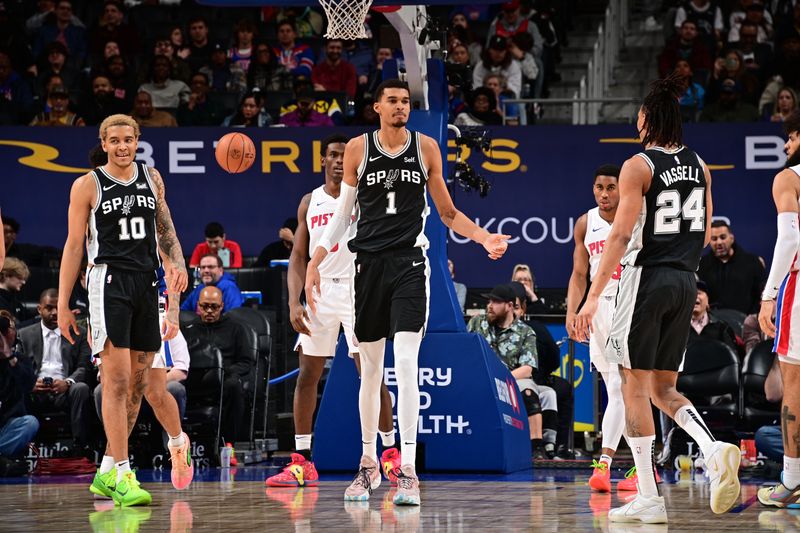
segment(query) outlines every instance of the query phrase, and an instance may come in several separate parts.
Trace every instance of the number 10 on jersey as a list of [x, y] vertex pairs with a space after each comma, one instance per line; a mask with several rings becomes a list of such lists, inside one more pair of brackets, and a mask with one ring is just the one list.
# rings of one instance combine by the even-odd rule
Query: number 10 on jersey
[[132, 239], [137, 240], [145, 239], [146, 235], [145, 222], [143, 217], [135, 217], [131, 218], [119, 218], [118, 225], [120, 226], [119, 241], [127, 241]]

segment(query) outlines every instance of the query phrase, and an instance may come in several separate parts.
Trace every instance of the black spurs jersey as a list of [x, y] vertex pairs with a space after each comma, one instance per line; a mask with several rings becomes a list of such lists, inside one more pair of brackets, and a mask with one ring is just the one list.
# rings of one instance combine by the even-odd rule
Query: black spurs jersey
[[665, 266], [693, 272], [697, 270], [704, 245], [706, 225], [706, 181], [703, 162], [696, 153], [685, 147], [669, 151], [659, 147], [654, 147], [636, 155], [646, 161], [652, 172], [651, 184], [643, 199], [642, 210], [636, 223], [622, 263], [626, 265], [649, 266]]
[[390, 250], [419, 248], [427, 248], [428, 241], [424, 233], [425, 221], [428, 214], [427, 191], [427, 170], [423, 163], [419, 132], [408, 130], [408, 138], [404, 147], [392, 156], [379, 145], [378, 131], [365, 134], [365, 152], [358, 170], [357, 203], [359, 214], [356, 224], [355, 234], [349, 242], [350, 251], [374, 253]]
[[95, 181], [97, 196], [96, 205], [90, 214], [88, 233], [88, 263], [93, 264], [104, 264], [128, 270], [141, 271], [152, 271], [158, 269], [161, 263], [158, 252], [155, 224], [156, 202], [155, 190], [146, 167], [143, 163], [135, 162], [133, 178], [130, 182], [125, 183], [113, 177], [100, 166], [91, 173]]

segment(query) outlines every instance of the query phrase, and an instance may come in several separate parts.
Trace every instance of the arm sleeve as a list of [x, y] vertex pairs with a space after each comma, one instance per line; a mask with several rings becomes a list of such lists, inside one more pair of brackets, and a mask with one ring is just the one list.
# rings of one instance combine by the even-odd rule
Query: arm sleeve
[[[331, 221], [327, 226], [324, 233], [319, 241], [318, 245], [328, 251], [341, 239], [350, 224], [353, 210], [355, 205], [357, 188], [342, 181], [339, 203]], [[310, 250], [313, 256], [314, 250]]]
[[182, 332], [179, 331], [175, 338], [174, 338], [169, 341], [169, 347], [172, 358], [173, 368], [189, 372], [189, 363], [190, 359], [187, 342]]
[[762, 300], [771, 300], [775, 298], [784, 279], [790, 270], [800, 245], [800, 232], [798, 228], [798, 212], [783, 212], [778, 214], [777, 219], [778, 234], [774, 250], [773, 259], [768, 279], [762, 295]]

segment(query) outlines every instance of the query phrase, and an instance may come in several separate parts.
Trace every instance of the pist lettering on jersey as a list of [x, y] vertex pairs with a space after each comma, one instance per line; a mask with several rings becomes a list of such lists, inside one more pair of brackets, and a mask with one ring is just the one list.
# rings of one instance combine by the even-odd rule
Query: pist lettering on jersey
[[125, 215], [130, 214], [130, 209], [135, 205], [141, 207], [145, 207], [155, 211], [155, 199], [153, 196], [137, 195], [128, 195], [124, 197], [116, 197], [101, 203], [102, 214], [108, 214], [119, 209]]
[[[600, 240], [588, 244], [588, 250], [590, 257], [602, 254], [603, 253], [606, 240]], [[621, 277], [622, 269], [622, 265], [617, 265], [617, 267], [611, 278], [613, 280], [619, 280]]]
[[371, 172], [366, 175], [367, 186], [383, 184], [386, 189], [391, 189], [396, 181], [418, 184], [422, 183], [422, 176], [420, 171], [414, 171], [407, 169], [392, 169], [388, 170], [380, 170], [375, 172]]
[[673, 167], [661, 173], [659, 177], [664, 183], [667, 186], [680, 181], [691, 181], [700, 184], [700, 168], [694, 166], [684, 165]]
[[317, 227], [326, 226], [329, 222], [332, 217], [333, 217], [333, 213], [325, 213], [321, 214], [312, 216], [310, 220], [311, 222], [311, 230]]

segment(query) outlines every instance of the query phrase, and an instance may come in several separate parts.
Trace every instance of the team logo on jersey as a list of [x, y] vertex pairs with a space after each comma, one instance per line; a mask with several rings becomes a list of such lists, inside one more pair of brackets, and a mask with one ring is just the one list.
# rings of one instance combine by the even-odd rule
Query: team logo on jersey
[[392, 189], [395, 181], [396, 181], [399, 175], [399, 169], [390, 169], [387, 174], [384, 181], [384, 185], [385, 189]]
[[123, 215], [130, 215], [131, 209], [134, 205], [136, 201], [135, 195], [127, 195], [124, 199], [123, 203], [122, 210], [121, 209]]
[[136, 187], [138, 190], [147, 189], [148, 185], [145, 183], [138, 183], [137, 182]]
[[619, 341], [615, 338], [610, 338], [609, 341], [613, 349], [615, 350], [617, 357], [621, 357], [622, 355], [622, 350]]

